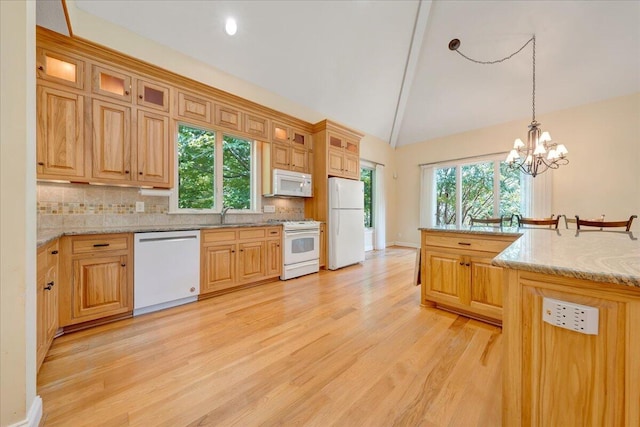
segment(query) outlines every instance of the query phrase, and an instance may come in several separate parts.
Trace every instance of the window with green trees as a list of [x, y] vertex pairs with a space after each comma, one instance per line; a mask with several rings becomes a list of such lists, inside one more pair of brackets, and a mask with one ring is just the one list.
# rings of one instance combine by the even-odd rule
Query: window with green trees
[[520, 170], [510, 168], [505, 162], [494, 160], [474, 163], [461, 164], [435, 169], [435, 183], [436, 191], [435, 204], [436, 225], [456, 224], [459, 214], [461, 225], [470, 225], [470, 217], [484, 218], [515, 214], [524, 211], [524, 204], [522, 188], [523, 184]]
[[370, 168], [361, 168], [361, 172], [360, 177], [364, 184], [364, 223], [365, 227], [369, 228], [373, 228], [373, 190], [374, 170]]
[[178, 158], [178, 183], [177, 210], [201, 210], [220, 211], [223, 206], [236, 210], [253, 210], [253, 174], [255, 159], [253, 141], [227, 135], [211, 130], [203, 129], [180, 123], [178, 130], [177, 154]]

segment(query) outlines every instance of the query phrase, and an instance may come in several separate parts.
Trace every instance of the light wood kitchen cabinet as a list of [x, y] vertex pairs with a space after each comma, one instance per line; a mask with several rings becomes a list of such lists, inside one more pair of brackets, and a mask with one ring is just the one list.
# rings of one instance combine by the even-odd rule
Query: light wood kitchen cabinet
[[239, 110], [229, 106], [219, 104], [215, 104], [215, 118], [214, 123], [218, 126], [235, 131], [242, 131], [242, 114]]
[[[281, 238], [279, 237], [275, 239], [272, 238], [266, 241], [267, 248], [266, 251], [266, 262], [265, 275], [273, 277], [274, 276], [278, 276], [281, 274], [282, 266], [282, 247]], [[277, 235], [280, 235], [279, 230]]]
[[37, 289], [36, 295], [37, 301], [37, 321], [36, 325], [37, 333], [37, 348], [36, 353], [37, 369], [39, 369], [49, 349], [58, 329], [58, 291], [59, 287], [58, 272], [58, 258], [59, 248], [58, 239], [39, 248], [37, 254], [37, 279], [36, 283]]
[[238, 278], [240, 282], [245, 282], [264, 279], [266, 268], [266, 241], [253, 241], [251, 242], [243, 242], [238, 244]]
[[359, 144], [363, 135], [334, 122], [326, 120], [314, 125], [313, 142], [313, 153], [310, 157], [314, 163], [309, 167], [313, 172], [313, 198], [305, 199], [305, 216], [322, 222], [328, 220], [328, 179], [332, 176], [360, 180], [359, 157]]
[[114, 69], [98, 64], [92, 64], [92, 92], [97, 95], [100, 95], [119, 100], [129, 104], [132, 102], [132, 85], [133, 77], [125, 71]]
[[212, 122], [212, 109], [213, 103], [211, 100], [179, 90], [177, 92], [177, 108], [174, 110], [177, 117], [182, 119], [200, 122], [201, 124], [208, 125]]
[[170, 187], [171, 183], [170, 166], [172, 162], [172, 145], [170, 141], [169, 118], [165, 115], [153, 113], [142, 110], [138, 110], [138, 114], [136, 126], [137, 130], [136, 148], [135, 152], [137, 165], [136, 180], [143, 185], [151, 185], [157, 187]]
[[169, 87], [163, 85], [156, 82], [152, 82], [145, 79], [137, 79], [137, 105], [148, 108], [158, 110], [165, 112], [169, 112], [169, 95], [170, 91]]
[[43, 48], [36, 48], [36, 72], [37, 78], [43, 80], [81, 90], [84, 89], [84, 82], [85, 61], [75, 55], [67, 53], [61, 53], [57, 51]]
[[222, 293], [234, 288], [243, 287], [274, 278], [280, 275], [281, 269], [281, 227], [230, 227], [229, 228], [207, 229], [201, 231], [201, 285], [200, 292], [201, 298]]
[[62, 238], [61, 251], [63, 255], [61, 267], [60, 309], [59, 314], [60, 326], [67, 327], [87, 322], [93, 323], [131, 316], [133, 309], [133, 272], [132, 235], [128, 233], [119, 234], [67, 236]]
[[436, 305], [471, 316], [497, 323], [502, 322], [503, 272], [501, 268], [491, 265], [491, 260], [514, 241], [518, 236], [498, 235], [480, 235], [476, 234], [430, 231], [422, 230], [421, 263], [422, 305]]
[[308, 160], [309, 154], [308, 150], [295, 147], [280, 143], [271, 143], [271, 157], [272, 161], [271, 165], [272, 169], [278, 169], [289, 170], [304, 173], [309, 173], [309, 164]]
[[258, 139], [268, 139], [269, 135], [269, 119], [263, 117], [248, 113], [244, 113], [244, 132]]
[[335, 132], [327, 132], [328, 154], [328, 165], [327, 169], [328, 175], [354, 179], [359, 179], [360, 175], [359, 164], [359, 141], [340, 134]]
[[92, 178], [111, 181], [132, 181], [131, 162], [131, 107], [101, 100], [94, 99], [92, 109], [93, 139], [92, 143], [93, 163]]
[[[637, 384], [640, 379], [640, 317], [640, 295], [637, 287], [621, 285], [508, 269], [505, 273], [505, 291], [503, 376], [503, 425], [568, 426], [640, 426], [640, 389]], [[544, 297], [598, 308], [598, 335], [587, 335], [554, 326], [543, 321], [543, 301]]]
[[36, 169], [39, 178], [84, 180], [85, 174], [84, 103], [84, 96], [73, 92], [60, 90], [38, 85], [37, 90], [37, 164]]
[[312, 149], [312, 138], [310, 134], [302, 130], [277, 122], [273, 122], [272, 127], [272, 141], [288, 144], [301, 148]]

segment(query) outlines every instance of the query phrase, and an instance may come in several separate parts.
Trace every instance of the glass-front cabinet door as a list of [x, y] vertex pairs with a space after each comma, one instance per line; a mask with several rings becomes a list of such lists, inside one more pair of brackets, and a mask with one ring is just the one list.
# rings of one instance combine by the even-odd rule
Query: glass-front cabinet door
[[94, 64], [92, 68], [92, 89], [93, 93], [118, 99], [130, 103], [132, 100], [131, 87], [132, 89], [132, 77], [122, 72], [97, 65]]
[[84, 89], [84, 72], [85, 64], [82, 60], [66, 54], [62, 54], [40, 48], [36, 50], [36, 72], [39, 79], [47, 80], [56, 83], [80, 89]]

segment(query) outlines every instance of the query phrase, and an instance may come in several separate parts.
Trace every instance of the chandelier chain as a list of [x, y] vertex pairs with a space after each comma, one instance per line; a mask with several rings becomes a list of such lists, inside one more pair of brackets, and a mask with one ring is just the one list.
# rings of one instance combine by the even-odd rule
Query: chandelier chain
[[533, 42], [533, 70], [532, 101], [532, 121], [535, 122], [535, 105], [536, 83], [536, 45], [535, 34], [530, 41], [532, 40]]
[[[476, 60], [467, 56], [457, 49], [455, 51], [463, 57], [468, 60], [472, 62], [485, 65], [489, 65], [503, 62], [511, 58], [523, 50], [527, 45], [533, 41], [534, 45], [535, 46], [535, 35], [525, 43], [525, 44], [516, 51], [509, 55], [503, 58], [491, 61], [486, 61]], [[535, 48], [534, 46], [534, 52]]]

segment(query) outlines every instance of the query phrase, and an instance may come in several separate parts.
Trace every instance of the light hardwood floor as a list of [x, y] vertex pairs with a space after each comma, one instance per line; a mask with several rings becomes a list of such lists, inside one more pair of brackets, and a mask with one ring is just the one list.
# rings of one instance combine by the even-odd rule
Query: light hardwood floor
[[419, 306], [420, 288], [412, 285], [415, 254], [413, 249], [393, 248], [370, 254], [363, 264], [282, 282], [278, 282], [56, 338], [38, 376], [38, 391], [44, 402], [44, 425], [90, 426], [228, 426], [283, 425], [330, 426], [500, 426], [502, 329], [442, 311]]

